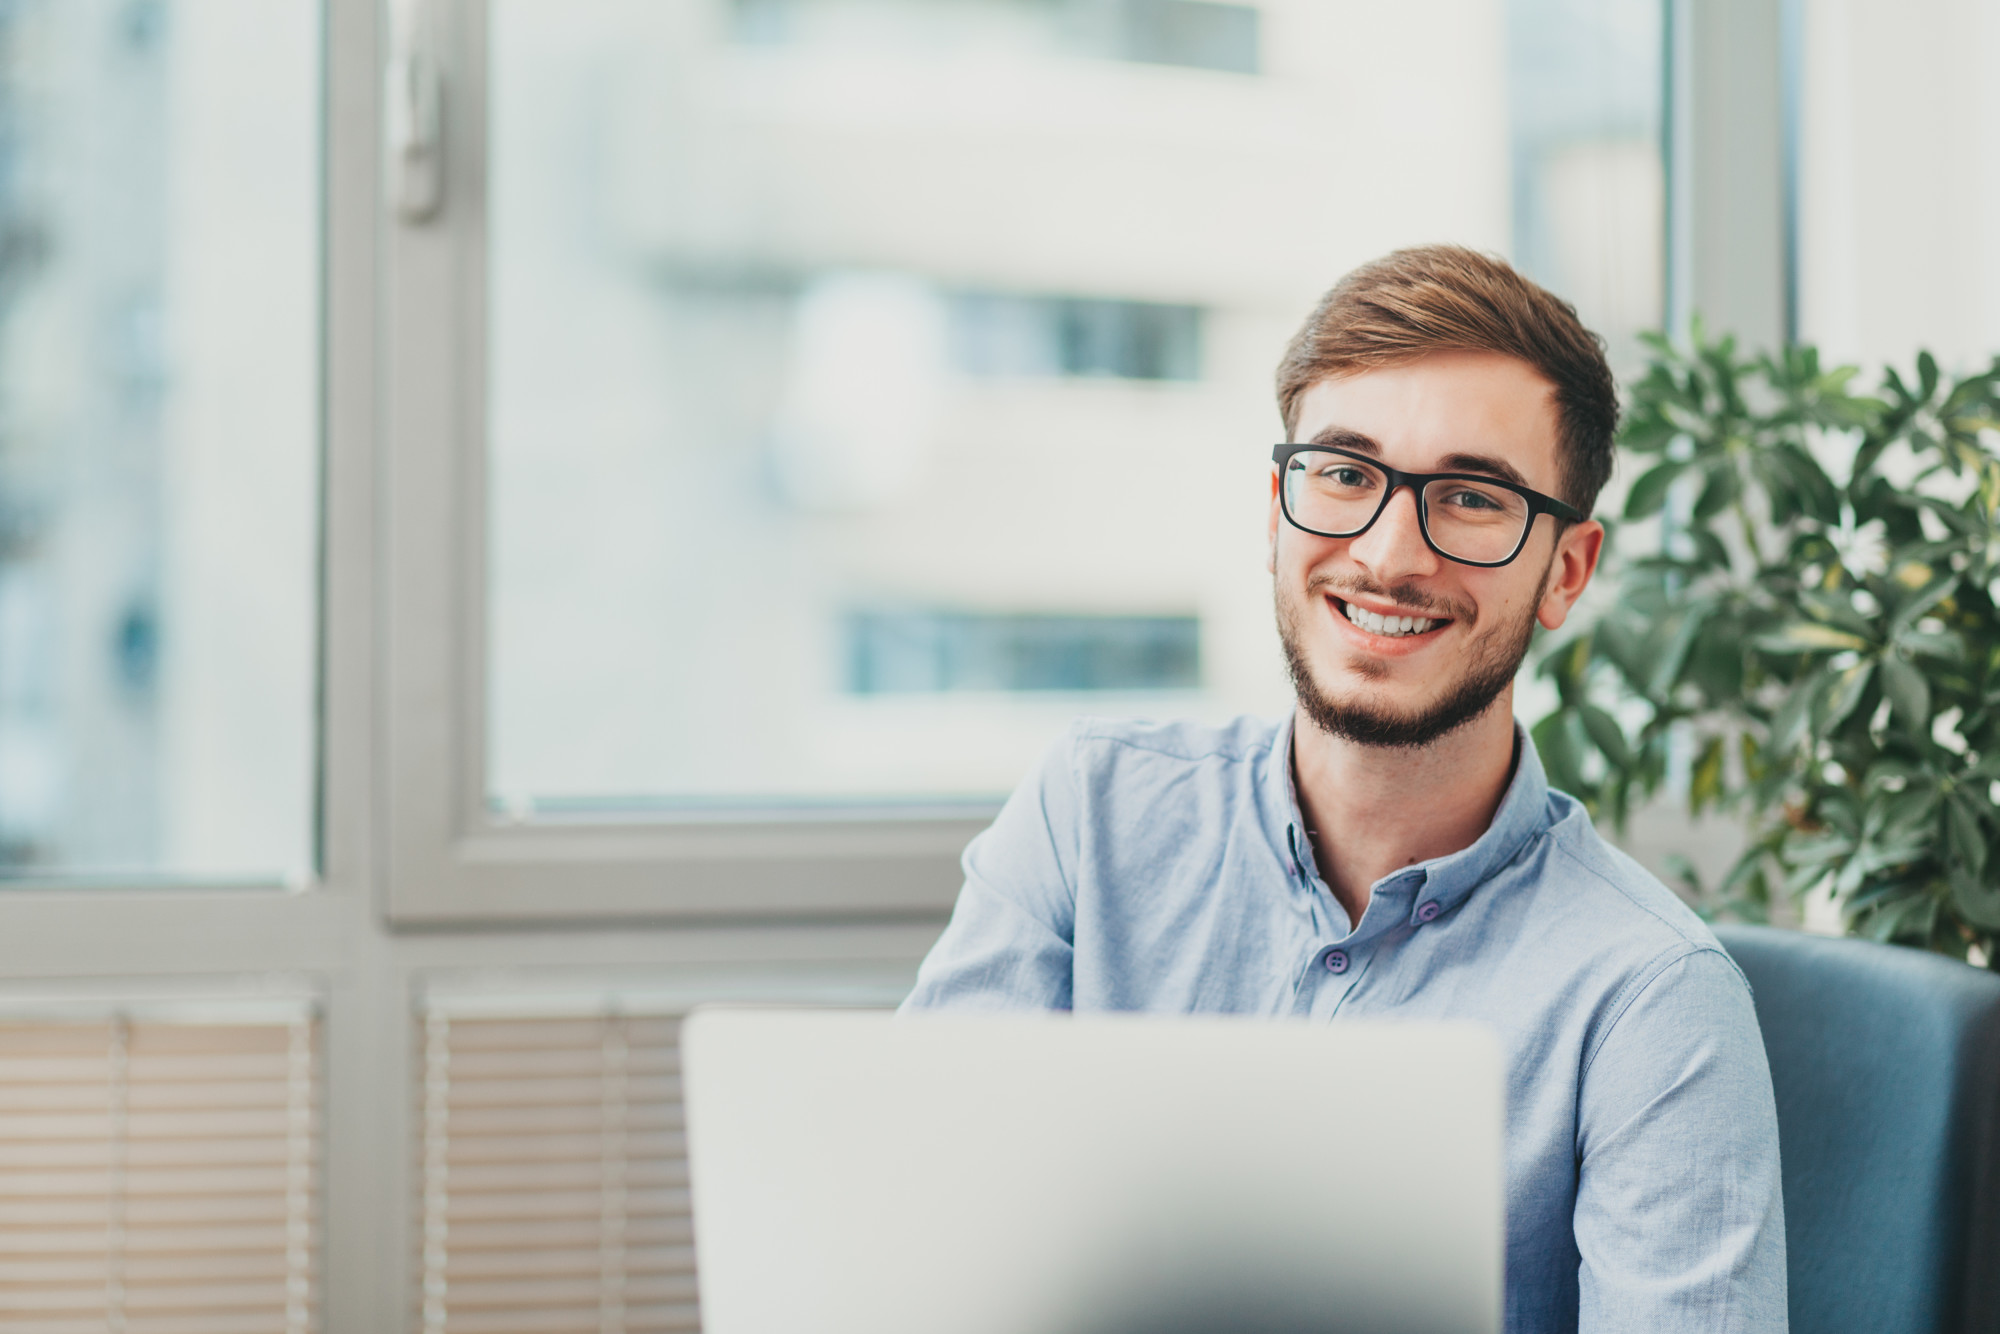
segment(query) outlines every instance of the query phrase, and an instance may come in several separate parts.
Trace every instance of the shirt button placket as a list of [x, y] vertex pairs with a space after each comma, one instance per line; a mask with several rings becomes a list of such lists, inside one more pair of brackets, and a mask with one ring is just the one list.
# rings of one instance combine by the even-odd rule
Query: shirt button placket
[[1349, 956], [1342, 950], [1333, 950], [1324, 956], [1324, 965], [1327, 971], [1335, 975], [1342, 975], [1348, 970], [1350, 963]]

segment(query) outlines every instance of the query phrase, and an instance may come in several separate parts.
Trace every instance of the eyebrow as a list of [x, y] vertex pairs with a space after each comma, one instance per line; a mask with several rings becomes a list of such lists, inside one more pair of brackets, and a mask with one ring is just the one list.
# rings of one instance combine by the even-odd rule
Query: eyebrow
[[1439, 471], [1452, 472], [1469, 472], [1490, 474], [1524, 487], [1529, 485], [1523, 475], [1514, 467], [1503, 459], [1488, 455], [1465, 453], [1455, 453], [1440, 460], [1443, 466]]
[[[1477, 473], [1495, 476], [1523, 487], [1530, 485], [1519, 470], [1505, 460], [1496, 456], [1458, 451], [1443, 458], [1437, 471], [1448, 473]], [[1341, 426], [1330, 426], [1316, 433], [1308, 443], [1317, 446], [1345, 449], [1380, 459], [1383, 452], [1378, 442], [1363, 433]]]
[[1308, 443], [1312, 445], [1346, 449], [1380, 458], [1382, 452], [1380, 445], [1372, 438], [1348, 428], [1336, 426], [1330, 426], [1318, 432]]

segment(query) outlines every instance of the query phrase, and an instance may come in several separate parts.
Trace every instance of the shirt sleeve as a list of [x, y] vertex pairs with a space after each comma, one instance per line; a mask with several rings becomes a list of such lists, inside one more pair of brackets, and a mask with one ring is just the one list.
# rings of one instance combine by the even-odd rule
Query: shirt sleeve
[[1620, 1331], [1783, 1334], [1787, 1327], [1786, 1261], [1777, 1123], [1770, 1075], [1748, 985], [1720, 951], [1700, 948], [1666, 964], [1617, 1013], [1583, 1075], [1577, 1142], [1579, 1180], [1573, 1221], [1579, 1254], [1580, 1334]]
[[921, 966], [914, 990], [902, 1005], [905, 1011], [951, 1008], [1068, 1010], [1072, 1006], [1075, 904], [1074, 877], [1079, 842], [1080, 804], [1073, 766], [1074, 729], [1011, 796], [992, 825], [971, 842], [962, 859], [965, 881], [946, 929]]

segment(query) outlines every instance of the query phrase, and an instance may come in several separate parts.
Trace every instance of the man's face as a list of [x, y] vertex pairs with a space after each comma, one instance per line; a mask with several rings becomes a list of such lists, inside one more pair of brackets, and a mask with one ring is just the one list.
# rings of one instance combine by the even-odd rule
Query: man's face
[[[1575, 523], [1558, 540], [1553, 516], [1537, 516], [1526, 546], [1511, 564], [1493, 569], [1462, 565], [1439, 556], [1423, 541], [1413, 492], [1399, 488], [1367, 532], [1345, 540], [1315, 536], [1287, 523], [1279, 505], [1274, 466], [1269, 524], [1278, 624], [1303, 710], [1324, 730], [1367, 745], [1426, 745], [1506, 698], [1536, 624], [1559, 628], [1593, 572], [1603, 536], [1596, 522]], [[1492, 353], [1439, 352], [1406, 364], [1316, 382], [1301, 396], [1294, 441], [1330, 443], [1367, 453], [1405, 471], [1487, 473], [1559, 497], [1558, 422], [1550, 383], [1518, 359]], [[1398, 634], [1376, 617], [1418, 618], [1430, 627]]]

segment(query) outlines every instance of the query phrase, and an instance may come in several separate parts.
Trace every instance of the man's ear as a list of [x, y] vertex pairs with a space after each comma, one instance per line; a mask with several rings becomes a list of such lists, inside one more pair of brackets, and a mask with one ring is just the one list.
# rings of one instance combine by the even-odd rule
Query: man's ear
[[1545, 629], [1555, 630], [1560, 628], [1588, 585], [1598, 564], [1605, 535], [1602, 524], [1594, 520], [1584, 520], [1571, 525], [1560, 536], [1537, 614], [1538, 621]]
[[1270, 503], [1267, 527], [1267, 557], [1266, 564], [1267, 572], [1275, 575], [1275, 551], [1279, 527], [1282, 517], [1278, 492], [1279, 486], [1279, 471], [1274, 463], [1271, 472]]

